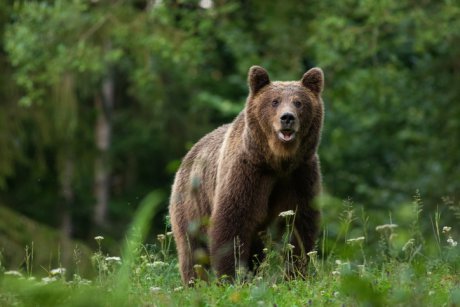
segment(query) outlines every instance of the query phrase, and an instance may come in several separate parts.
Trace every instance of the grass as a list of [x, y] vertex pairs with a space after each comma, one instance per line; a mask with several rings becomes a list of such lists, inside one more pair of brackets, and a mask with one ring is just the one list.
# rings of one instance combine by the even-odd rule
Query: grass
[[[363, 210], [357, 217], [353, 203], [345, 202], [336, 224], [326, 224], [318, 243], [318, 250], [308, 254], [310, 258], [308, 274], [305, 278], [290, 279], [285, 277], [286, 269], [290, 267], [292, 246], [285, 240], [278, 246], [273, 244], [268, 246], [266, 259], [255, 276], [241, 274], [234, 284], [207, 283], [199, 281], [192, 287], [184, 287], [181, 283], [174, 251], [171, 233], [167, 232], [158, 236], [154, 244], [142, 244], [148, 231], [149, 223], [163, 196], [155, 192], [144, 200], [129, 233], [121, 257], [109, 255], [104, 252], [104, 239], [100, 236], [95, 238], [100, 247], [93, 253], [91, 259], [97, 274], [92, 280], [83, 279], [77, 272], [69, 277], [63, 269], [49, 271], [49, 276], [40, 280], [24, 272], [7, 271], [2, 267], [0, 271], [0, 306], [137, 306], [306, 306], [310, 305], [347, 306], [460, 306], [460, 246], [456, 245], [458, 229], [442, 225], [441, 214], [437, 213], [431, 218], [423, 216], [420, 198], [416, 198], [410, 206], [410, 214], [406, 224], [397, 225], [390, 214], [387, 224], [373, 225]], [[432, 232], [424, 234], [419, 224], [427, 218], [432, 225]]]

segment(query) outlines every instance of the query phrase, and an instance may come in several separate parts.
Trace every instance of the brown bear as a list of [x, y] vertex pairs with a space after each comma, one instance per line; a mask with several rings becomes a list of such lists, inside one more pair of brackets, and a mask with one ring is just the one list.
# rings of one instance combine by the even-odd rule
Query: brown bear
[[173, 234], [177, 247], [181, 274], [184, 284], [200, 276], [195, 264], [205, 264], [207, 258], [218, 276], [235, 276], [235, 268], [240, 265], [249, 266], [252, 255], [263, 255], [263, 243], [257, 234], [279, 219], [279, 212], [290, 210], [295, 211], [293, 241], [297, 266], [304, 267], [306, 262], [305, 253], [313, 249], [319, 222], [319, 212], [312, 202], [321, 189], [321, 178], [319, 160], [317, 153], [323, 121], [323, 104], [321, 96], [324, 83], [323, 71], [319, 67], [308, 70], [299, 81], [283, 82], [279, 81], [271, 82], [265, 69], [254, 65], [248, 72], [249, 93], [245, 107], [232, 123], [224, 125], [203, 137], [186, 155], [175, 177], [169, 207]]

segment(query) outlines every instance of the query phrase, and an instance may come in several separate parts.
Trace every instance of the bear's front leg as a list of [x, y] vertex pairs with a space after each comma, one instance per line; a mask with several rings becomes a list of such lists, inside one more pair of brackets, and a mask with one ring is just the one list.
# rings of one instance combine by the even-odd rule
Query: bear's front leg
[[291, 241], [294, 246], [293, 254], [294, 258], [294, 265], [295, 273], [299, 273], [305, 277], [308, 261], [307, 253], [313, 250], [318, 233], [319, 228], [320, 212], [310, 204], [308, 207], [299, 207], [296, 212], [294, 226], [293, 236]]
[[238, 168], [234, 167], [226, 175], [223, 182], [218, 186], [211, 221], [209, 232], [211, 265], [216, 272], [217, 276], [226, 275], [231, 278], [235, 278], [235, 269], [239, 267], [247, 267], [250, 254], [252, 239], [256, 235], [257, 229], [266, 217], [268, 200], [273, 183], [270, 179], [259, 175], [257, 171], [244, 167]]
[[320, 210], [319, 210], [316, 197], [319, 197], [321, 179], [317, 157], [315, 156], [311, 161], [300, 168], [294, 174], [296, 202], [296, 214], [294, 224], [294, 229], [292, 243], [295, 246], [294, 251], [294, 263], [297, 271], [303, 275], [306, 273], [306, 266], [308, 262], [307, 253], [313, 250], [319, 229], [320, 219]]

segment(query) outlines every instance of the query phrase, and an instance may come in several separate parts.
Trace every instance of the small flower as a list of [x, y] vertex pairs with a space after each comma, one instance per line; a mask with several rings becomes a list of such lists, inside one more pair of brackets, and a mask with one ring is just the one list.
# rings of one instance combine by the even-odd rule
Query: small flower
[[308, 255], [311, 259], [312, 258], [317, 256], [317, 251], [311, 251], [307, 253], [307, 257]]
[[18, 272], [20, 271], [13, 270], [9, 270], [11, 271], [7, 271], [3, 273], [6, 275], [20, 277], [24, 276], [21, 274], [23, 273]]
[[61, 275], [65, 274], [66, 270], [65, 268], [55, 268], [57, 269], [53, 269], [50, 271], [51, 275], [55, 276], [56, 275]]
[[165, 240], [166, 236], [163, 234], [159, 234], [158, 233], [157, 238], [160, 242], [163, 242]]
[[293, 216], [295, 214], [293, 210], [287, 210], [289, 211], [284, 211], [279, 214], [280, 218], [281, 217]]
[[159, 287], [150, 287], [150, 291], [153, 293], [156, 293], [160, 291], [162, 289]]
[[159, 261], [154, 261], [152, 264], [153, 267], [163, 267], [167, 265], [165, 262]]
[[169, 237], [170, 237], [174, 234], [172, 233], [174, 232], [170, 231], [165, 234]]
[[431, 276], [433, 274], [431, 273], [433, 272], [429, 271], [428, 270], [427, 275]]
[[342, 263], [342, 261], [338, 259], [336, 260], [335, 261], [335, 262], [337, 265], [341, 265]]
[[331, 272], [333, 276], [340, 276], [340, 271], [335, 270]]
[[184, 287], [180, 286], [173, 289], [174, 292], [178, 292], [184, 289], [182, 288]]
[[360, 236], [362, 237], [352, 238], [347, 240], [347, 244], [353, 245], [354, 244], [358, 244], [362, 243], [365, 239], [365, 237], [364, 236]]
[[336, 291], [333, 293], [334, 297], [337, 297], [341, 294], [337, 291]]
[[103, 236], [97, 236], [93, 238], [95, 239], [95, 240], [99, 242], [105, 239], [104, 238]]
[[195, 264], [193, 267], [195, 268], [193, 269], [201, 269], [202, 267], [203, 266], [199, 264]]
[[396, 224], [383, 224], [385, 225], [380, 225], [376, 227], [376, 231], [379, 231], [380, 232], [388, 229], [391, 230], [399, 226]]
[[447, 226], [444, 226], [442, 230], [442, 232], [447, 234], [448, 233], [451, 231], [451, 227]]
[[272, 289], [277, 289], [278, 288], [277, 284], [272, 284], [271, 288], [272, 286]]
[[431, 296], [435, 294], [435, 291], [431, 290], [428, 292], [429, 297], [430, 296]]
[[121, 262], [121, 258], [119, 257], [113, 256], [111, 257], [106, 257], [105, 260], [109, 262]]
[[458, 246], [457, 245], [458, 242], [453, 240], [452, 236], [451, 238], [450, 236], [447, 240], [447, 243], [452, 247]]
[[265, 254], [268, 253], [268, 248], [263, 248], [263, 251]]
[[291, 244], [287, 244], [287, 248], [291, 251], [295, 248], [295, 246]]

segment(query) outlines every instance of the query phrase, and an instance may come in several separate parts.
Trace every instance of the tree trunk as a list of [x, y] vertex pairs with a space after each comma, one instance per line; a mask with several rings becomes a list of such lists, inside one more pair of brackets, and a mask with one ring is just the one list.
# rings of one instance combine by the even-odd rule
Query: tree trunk
[[74, 159], [69, 156], [67, 156], [64, 162], [64, 168], [63, 175], [61, 179], [61, 191], [63, 202], [61, 209], [61, 236], [64, 238], [70, 238], [72, 235], [72, 227], [73, 229], [72, 220], [72, 208], [74, 201], [73, 179], [74, 177]]
[[114, 104], [114, 83], [112, 70], [111, 72], [110, 68], [102, 84], [102, 96], [96, 93], [95, 101], [95, 105], [97, 112], [97, 117], [95, 134], [97, 151], [97, 155], [95, 161], [95, 172], [94, 191], [96, 202], [94, 216], [94, 222], [97, 227], [102, 228], [107, 225], [107, 215], [109, 198], [110, 180], [110, 156], [109, 152], [111, 144], [111, 133], [112, 127], [111, 116]]
[[71, 239], [73, 226], [72, 219], [72, 209], [75, 198], [73, 186], [74, 176], [74, 158], [68, 154], [63, 162], [63, 171], [60, 182], [61, 186], [61, 195], [63, 203], [60, 207], [61, 209], [61, 218], [60, 247], [61, 253], [60, 264], [67, 268], [71, 264], [72, 256], [72, 252]]

